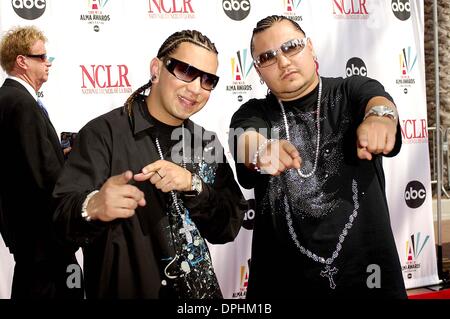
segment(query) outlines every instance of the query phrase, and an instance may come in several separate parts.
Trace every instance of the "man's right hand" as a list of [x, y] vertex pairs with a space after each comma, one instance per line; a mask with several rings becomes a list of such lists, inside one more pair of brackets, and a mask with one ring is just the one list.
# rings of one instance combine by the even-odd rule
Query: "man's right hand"
[[100, 220], [106, 222], [112, 221], [117, 218], [129, 218], [135, 214], [135, 209], [139, 206], [145, 206], [146, 204], [143, 192], [135, 186], [127, 184], [133, 176], [132, 171], [126, 171], [122, 174], [110, 177], [103, 185], [99, 191], [89, 200], [86, 211], [92, 220]]
[[258, 157], [257, 163], [257, 167], [261, 170], [262, 173], [269, 174], [273, 176], [276, 176], [287, 170], [292, 168], [299, 169], [302, 161], [299, 153], [293, 144], [286, 140], [276, 140], [271, 142], [270, 142]]

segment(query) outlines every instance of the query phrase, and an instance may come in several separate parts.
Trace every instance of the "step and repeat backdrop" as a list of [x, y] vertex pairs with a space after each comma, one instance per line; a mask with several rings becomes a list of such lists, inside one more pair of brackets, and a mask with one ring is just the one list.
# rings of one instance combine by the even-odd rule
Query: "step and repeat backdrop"
[[[384, 161], [391, 220], [407, 288], [438, 283], [433, 225], [428, 147], [424, 60], [424, 0], [124, 0], [2, 0], [0, 4], [0, 30], [2, 34], [14, 25], [35, 25], [44, 31], [48, 39], [47, 48], [49, 56], [53, 58], [49, 79], [38, 94], [45, 104], [58, 134], [65, 132], [76, 132], [91, 119], [121, 105], [133, 91], [148, 81], [150, 60], [155, 56], [160, 45], [173, 32], [183, 29], [197, 29], [209, 37], [217, 46], [219, 53], [219, 84], [204, 109], [192, 118], [207, 129], [217, 132], [223, 145], [227, 147], [228, 126], [232, 115], [241, 104], [254, 97], [263, 97], [268, 89], [261, 83], [252, 63], [249, 45], [252, 30], [259, 20], [271, 14], [286, 15], [299, 22], [312, 41], [319, 60], [319, 72], [324, 76], [347, 77], [354, 75], [362, 75], [378, 79], [395, 100], [399, 110], [403, 142], [402, 152], [396, 157]], [[243, 226], [235, 242], [223, 245], [211, 245], [212, 258], [225, 298], [245, 298], [251, 255], [251, 239], [255, 211], [250, 209], [246, 214]], [[9, 298], [14, 261], [0, 237], [0, 298]], [[251, 207], [254, 207], [253, 192], [244, 190]], [[285, 274], [277, 273], [279, 280], [288, 280]], [[0, 73], [0, 83], [6, 77], [6, 73]]]

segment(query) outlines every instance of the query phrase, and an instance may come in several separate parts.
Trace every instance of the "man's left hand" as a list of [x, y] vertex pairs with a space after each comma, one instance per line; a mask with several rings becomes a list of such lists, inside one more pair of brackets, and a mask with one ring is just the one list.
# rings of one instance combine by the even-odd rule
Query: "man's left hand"
[[396, 121], [389, 117], [369, 116], [361, 123], [357, 130], [357, 156], [361, 159], [372, 160], [372, 154], [388, 154], [394, 149], [397, 126], [397, 121]]
[[142, 169], [142, 173], [136, 174], [134, 176], [135, 181], [142, 181], [149, 180], [157, 188], [164, 192], [169, 192], [173, 190], [180, 191], [191, 191], [192, 176], [191, 172], [176, 164], [169, 161], [163, 160], [159, 160], [146, 166]]

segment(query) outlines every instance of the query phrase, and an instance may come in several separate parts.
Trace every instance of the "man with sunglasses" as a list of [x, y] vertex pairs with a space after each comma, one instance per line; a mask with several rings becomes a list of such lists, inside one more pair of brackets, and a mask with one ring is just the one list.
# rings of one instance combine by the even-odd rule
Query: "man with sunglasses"
[[218, 67], [217, 49], [208, 38], [196, 30], [184, 30], [173, 34], [167, 38], [150, 64], [151, 80], [132, 94], [123, 106], [93, 120], [79, 131], [74, 148], [56, 185], [54, 194], [60, 202], [55, 214], [55, 219], [64, 239], [83, 247], [87, 298], [178, 298], [189, 299], [222, 297], [205, 239], [212, 243], [225, 243], [233, 240], [239, 231], [247, 206], [217, 137], [194, 123], [189, 118], [204, 107], [219, 79], [215, 74]]
[[49, 70], [52, 64], [47, 57], [45, 44], [46, 39], [43, 33], [35, 27], [17, 27], [8, 31], [1, 41], [0, 54], [1, 66], [8, 75], [0, 90], [0, 147], [2, 151], [0, 158], [0, 164], [3, 169], [2, 177], [0, 181], [0, 230], [4, 240], [15, 260], [15, 265], [11, 297], [15, 299], [44, 298], [83, 298], [83, 291], [81, 287], [69, 288], [66, 283], [68, 275], [67, 266], [77, 264], [74, 253], [76, 248], [70, 245], [63, 247], [54, 236], [52, 217], [54, 210], [52, 195], [53, 189], [64, 162], [63, 154], [57, 135], [46, 110], [39, 102], [37, 92], [48, 79]]
[[[394, 157], [400, 150], [401, 138], [397, 112], [392, 99], [379, 82], [365, 77], [335, 78], [319, 77], [313, 44], [295, 21], [282, 16], [268, 16], [258, 22], [251, 39], [251, 50], [256, 70], [269, 89], [265, 99], [253, 99], [244, 104], [232, 117], [230, 134], [230, 146], [235, 158], [238, 179], [243, 187], [254, 188], [257, 208], [254, 227], [250, 273], [247, 298], [343, 298], [405, 298], [406, 294], [397, 252], [391, 228], [385, 193], [384, 177], [381, 161], [382, 155]], [[282, 278], [273, 274], [285, 274]]]

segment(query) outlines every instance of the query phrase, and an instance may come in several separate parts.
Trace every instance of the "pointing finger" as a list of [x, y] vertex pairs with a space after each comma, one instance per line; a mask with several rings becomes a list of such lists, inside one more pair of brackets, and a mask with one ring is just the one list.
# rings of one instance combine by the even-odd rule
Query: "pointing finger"
[[135, 181], [139, 181], [141, 182], [146, 180], [151, 179], [152, 176], [156, 174], [156, 172], [150, 172], [146, 174], [142, 173], [139, 173], [134, 175], [134, 179]]
[[110, 177], [109, 180], [112, 183], [116, 185], [124, 185], [128, 183], [133, 176], [133, 174], [131, 171], [127, 170], [121, 174]]
[[159, 160], [151, 164], [146, 166], [142, 169], [142, 173], [145, 174], [149, 174], [151, 172], [155, 172], [159, 170], [162, 166], [163, 161], [161, 160]]

